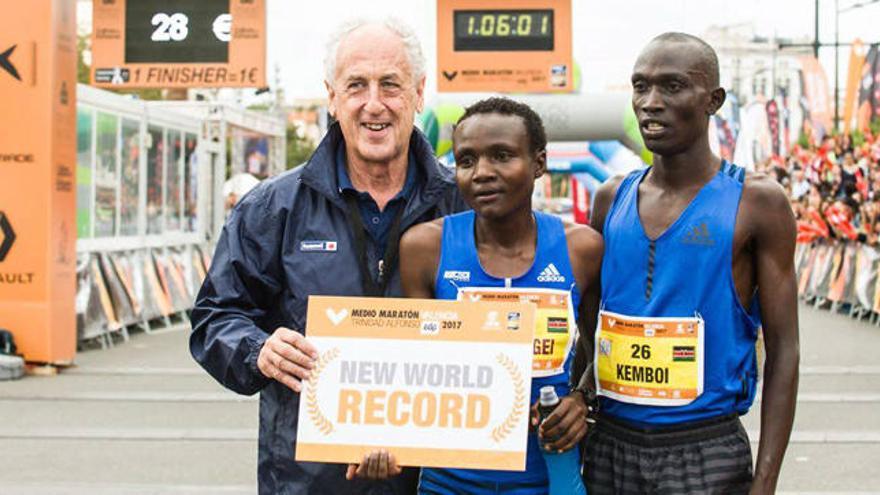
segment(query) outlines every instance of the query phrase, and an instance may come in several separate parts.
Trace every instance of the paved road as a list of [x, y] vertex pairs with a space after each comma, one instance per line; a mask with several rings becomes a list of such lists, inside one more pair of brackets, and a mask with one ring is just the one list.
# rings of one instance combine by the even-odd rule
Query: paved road
[[[257, 407], [255, 398], [240, 397], [219, 387], [191, 361], [186, 346], [187, 331], [180, 330], [150, 335], [140, 334], [112, 349], [81, 352], [77, 358], [78, 365], [56, 377], [28, 377], [21, 381], [0, 383], [0, 494], [43, 495], [250, 494], [255, 492]], [[880, 493], [880, 359], [880, 328], [823, 311], [801, 307], [802, 374], [796, 428], [783, 470], [779, 491], [797, 493]], [[758, 404], [744, 421], [754, 441], [758, 438]]]

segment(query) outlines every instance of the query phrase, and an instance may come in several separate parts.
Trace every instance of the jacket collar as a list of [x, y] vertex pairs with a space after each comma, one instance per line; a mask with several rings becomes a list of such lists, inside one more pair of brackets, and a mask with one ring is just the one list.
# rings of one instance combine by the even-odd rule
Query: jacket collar
[[[339, 144], [344, 139], [339, 125], [336, 121], [331, 126], [311, 157], [304, 166], [301, 177], [304, 183], [315, 190], [340, 207], [345, 208], [344, 201], [338, 192], [339, 188], [335, 168], [335, 154]], [[443, 169], [435, 157], [431, 146], [425, 137], [418, 129], [414, 128], [410, 141], [410, 151], [414, 155], [416, 164], [420, 169], [425, 180], [424, 184], [417, 184], [415, 194], [421, 194], [425, 202], [433, 203], [441, 196], [448, 187], [454, 187], [454, 180], [450, 172]]]

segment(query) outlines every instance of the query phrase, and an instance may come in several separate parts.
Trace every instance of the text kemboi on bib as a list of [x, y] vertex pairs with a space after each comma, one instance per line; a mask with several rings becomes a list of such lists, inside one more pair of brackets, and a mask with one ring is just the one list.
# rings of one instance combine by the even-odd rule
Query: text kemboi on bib
[[704, 347], [705, 324], [700, 316], [676, 318], [672, 317], [632, 317], [601, 310], [595, 336], [594, 355], [597, 394], [627, 403], [660, 406], [677, 406], [689, 404], [702, 394], [704, 386]]

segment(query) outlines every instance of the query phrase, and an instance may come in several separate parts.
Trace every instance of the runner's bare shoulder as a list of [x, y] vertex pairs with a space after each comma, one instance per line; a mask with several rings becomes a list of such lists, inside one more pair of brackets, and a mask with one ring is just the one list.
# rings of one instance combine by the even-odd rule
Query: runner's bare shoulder
[[440, 261], [440, 244], [443, 239], [443, 218], [438, 219], [412, 226], [403, 235], [400, 239], [400, 257], [401, 263], [412, 264], [419, 267], [424, 266], [435, 269]]
[[609, 178], [600, 185], [596, 192], [596, 200], [604, 199], [609, 200], [613, 200], [620, 185], [627, 176], [627, 174], [617, 174]]
[[406, 231], [401, 238], [400, 245], [401, 253], [406, 249], [413, 253], [417, 253], [424, 250], [439, 252], [439, 249], [442, 237], [443, 226], [444, 218], [439, 218], [434, 220], [415, 225]]
[[789, 200], [782, 186], [771, 177], [763, 173], [750, 171], [746, 173], [742, 194], [740, 212], [749, 225], [757, 227], [769, 227], [777, 229], [782, 226], [778, 222], [795, 223]]
[[405, 293], [413, 293], [421, 297], [428, 297], [428, 290], [433, 287], [435, 273], [440, 260], [440, 256], [443, 227], [443, 218], [413, 226], [403, 234], [400, 243], [400, 269], [402, 282]]
[[600, 185], [596, 192], [593, 205], [590, 224], [596, 229], [602, 229], [605, 217], [610, 207], [613, 202], [619, 188], [626, 176], [625, 174], [618, 174], [608, 179]]
[[595, 229], [586, 225], [564, 222], [564, 226], [570, 262], [578, 287], [583, 291], [597, 282], [604, 249], [604, 242], [602, 237]]
[[597, 231], [588, 225], [581, 224], [565, 221], [563, 221], [565, 234], [567, 239], [569, 250], [572, 256], [583, 256], [601, 254], [603, 243], [603, 238]]

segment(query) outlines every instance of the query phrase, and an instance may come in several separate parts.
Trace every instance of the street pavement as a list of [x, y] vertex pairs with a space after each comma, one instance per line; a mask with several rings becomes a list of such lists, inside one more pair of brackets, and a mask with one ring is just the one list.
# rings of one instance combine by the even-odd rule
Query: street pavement
[[[91, 350], [78, 353], [76, 365], [53, 377], [29, 376], [17, 382], [0, 382], [0, 494], [54, 495], [253, 494], [256, 490], [256, 446], [258, 403], [255, 397], [241, 397], [220, 387], [192, 361], [187, 348], [188, 329], [182, 328], [150, 334], [134, 334], [130, 341], [105, 350]], [[880, 327], [801, 305], [801, 380], [795, 429], [782, 470], [778, 491], [786, 493], [880, 493], [880, 359]], [[753, 412], [743, 419], [757, 450], [760, 402], [756, 402]]]

